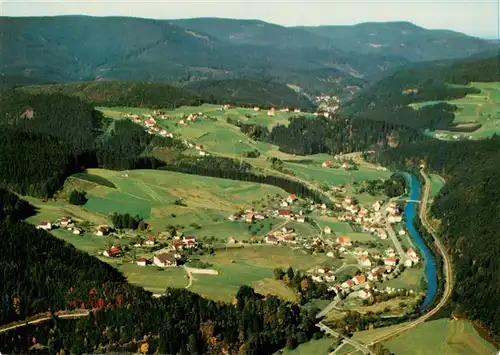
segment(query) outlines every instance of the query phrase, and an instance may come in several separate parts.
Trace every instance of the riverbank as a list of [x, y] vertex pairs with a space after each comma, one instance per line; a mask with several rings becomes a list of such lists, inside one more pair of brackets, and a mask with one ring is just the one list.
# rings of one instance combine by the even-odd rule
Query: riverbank
[[421, 197], [421, 191], [419, 179], [414, 174], [408, 173], [404, 173], [405, 177], [407, 178], [409, 191], [410, 201], [405, 204], [404, 215], [405, 225], [411, 238], [418, 249], [421, 256], [425, 264], [425, 276], [427, 284], [427, 291], [423, 302], [420, 307], [421, 311], [433, 303], [433, 301], [437, 294], [438, 289], [437, 266], [436, 258], [427, 245], [424, 239], [417, 230], [415, 223], [415, 219], [417, 212], [417, 202], [412, 201], [419, 201]]

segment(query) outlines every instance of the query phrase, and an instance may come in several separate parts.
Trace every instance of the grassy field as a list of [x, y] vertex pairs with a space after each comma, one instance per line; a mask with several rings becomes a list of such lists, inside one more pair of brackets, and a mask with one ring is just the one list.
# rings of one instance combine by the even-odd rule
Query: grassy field
[[[416, 109], [423, 106], [435, 104], [441, 102], [446, 102], [450, 104], [458, 106], [459, 109], [455, 112], [455, 118], [454, 123], [461, 123], [478, 122], [483, 126], [476, 131], [467, 133], [463, 132], [439, 131], [428, 133], [439, 138], [450, 139], [454, 136], [472, 137], [472, 139], [478, 139], [487, 137], [500, 132], [500, 82], [487, 83], [481, 82], [475, 82], [470, 85], [481, 90], [481, 94], [469, 94], [465, 97], [460, 99], [448, 101], [436, 101], [413, 104], [409, 105]], [[439, 136], [438, 133], [444, 133], [447, 137]]]
[[429, 197], [432, 199], [435, 197], [444, 185], [445, 183], [444, 179], [440, 176], [435, 174], [430, 174], [429, 176], [431, 183], [431, 189]]
[[292, 350], [287, 349], [283, 349], [281, 353], [278, 351], [275, 355], [281, 354], [286, 355], [328, 355], [330, 347], [333, 345], [333, 340], [329, 338], [323, 338], [315, 340], [311, 340], [305, 343], [300, 344], [298, 347]]
[[384, 344], [388, 349], [396, 354], [401, 354], [424, 355], [430, 354], [451, 355], [495, 355], [497, 351], [493, 345], [489, 344], [486, 340], [482, 339], [470, 323], [459, 320], [439, 319], [421, 324], [397, 337], [390, 340]]
[[383, 288], [388, 286], [397, 289], [410, 289], [417, 293], [422, 291], [421, 284], [421, 280], [424, 275], [424, 270], [423, 265], [420, 269], [415, 267], [405, 269], [405, 271], [398, 277], [391, 280], [386, 281], [379, 286]]

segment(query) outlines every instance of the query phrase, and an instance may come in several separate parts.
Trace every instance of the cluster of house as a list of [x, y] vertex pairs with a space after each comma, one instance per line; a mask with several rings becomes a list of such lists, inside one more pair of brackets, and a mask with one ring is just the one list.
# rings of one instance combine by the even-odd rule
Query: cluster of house
[[[149, 114], [145, 115], [145, 120], [143, 121], [140, 116], [128, 113], [123, 116], [130, 118], [132, 118], [134, 122], [143, 126], [148, 129], [148, 134], [157, 134], [165, 137], [174, 138], [173, 133], [170, 132], [158, 126], [156, 121], [154, 117]], [[154, 111], [154, 115], [164, 119], [168, 118], [168, 116], [161, 114], [156, 114], [161, 111]]]
[[201, 112], [197, 112], [199, 113], [191, 113], [187, 115], [184, 115], [183, 117], [179, 122], [180, 125], [187, 125], [191, 122], [194, 122], [199, 119], [203, 118], [203, 115], [205, 115]]
[[64, 216], [52, 224], [51, 222], [47, 221], [43, 221], [35, 228], [48, 231], [52, 230], [54, 228], [65, 228], [73, 233], [73, 234], [78, 235], [82, 233], [82, 229], [76, 227], [74, 222], [72, 221], [70, 217]]
[[196, 238], [193, 236], [176, 236], [174, 242], [173, 240], [169, 247], [158, 252], [154, 254], [152, 262], [148, 259], [144, 258], [140, 258], [136, 261], [137, 265], [141, 266], [145, 266], [151, 263], [161, 268], [178, 266], [180, 261], [182, 258], [182, 254], [179, 253], [186, 249], [197, 248]]
[[340, 164], [338, 165], [332, 161], [328, 160], [329, 161], [325, 161], [322, 163], [322, 167], [327, 168], [338, 166], [340, 165], [341, 168], [347, 169], [351, 169], [355, 167], [355, 164], [349, 161], [344, 161]]
[[199, 156], [207, 156], [209, 155], [205, 150], [202, 144], [190, 142], [187, 140], [183, 140], [183, 143], [186, 147], [191, 148], [195, 148], [198, 152]]
[[398, 223], [402, 221], [402, 211], [399, 207], [397, 203], [398, 202], [392, 201], [386, 209], [386, 211], [388, 214], [388, 222], [392, 224], [394, 223]]
[[239, 213], [234, 213], [227, 218], [231, 221], [244, 221], [247, 223], [252, 223], [257, 220], [263, 220], [267, 218], [269, 218], [268, 217], [267, 213], [263, 212], [256, 212], [252, 210], [245, 210], [243, 214]]
[[295, 244], [297, 243], [296, 238], [297, 235], [294, 228], [284, 226], [281, 230], [280, 230], [269, 233], [264, 239], [267, 244], [276, 244], [280, 243], [289, 244]]
[[[267, 111], [267, 115], [270, 116], [274, 116], [276, 111], [275, 108], [271, 108]], [[291, 109], [284, 107], [286, 108], [282, 108], [278, 111], [286, 113], [291, 111]], [[301, 113], [301, 109], [297, 108], [296, 108], [292, 110], [294, 111], [292, 112], [297, 113]], [[258, 111], [261, 109], [258, 107], [254, 107], [254, 111]]]
[[317, 105], [318, 105], [318, 109], [326, 112], [333, 113], [337, 111], [339, 109], [340, 105], [340, 101], [338, 97], [336, 96], [332, 96], [324, 94], [317, 96], [314, 99]]

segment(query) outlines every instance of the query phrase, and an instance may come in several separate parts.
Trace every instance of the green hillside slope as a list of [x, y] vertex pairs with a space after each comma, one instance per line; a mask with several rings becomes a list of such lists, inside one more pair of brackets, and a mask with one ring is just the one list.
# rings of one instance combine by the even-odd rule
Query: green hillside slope
[[199, 96], [205, 101], [213, 103], [227, 103], [238, 106], [285, 107], [307, 109], [311, 109], [315, 106], [310, 100], [283, 84], [274, 82], [270, 80], [255, 78], [243, 78], [239, 79], [233, 79], [213, 80], [199, 81], [188, 83], [184, 88]]

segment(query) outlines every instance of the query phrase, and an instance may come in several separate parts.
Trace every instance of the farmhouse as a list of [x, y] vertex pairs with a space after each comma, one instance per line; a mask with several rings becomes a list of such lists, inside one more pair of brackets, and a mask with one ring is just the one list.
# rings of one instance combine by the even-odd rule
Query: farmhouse
[[67, 225], [71, 223], [71, 219], [68, 217], [65, 216], [61, 218], [61, 220], [60, 225], [64, 227], [69, 226]]
[[77, 228], [74, 228], [73, 230], [73, 234], [77, 235], [81, 234], [81, 230]]
[[354, 284], [354, 282], [350, 279], [341, 284], [341, 287], [345, 290], [347, 290], [351, 288]]
[[246, 216], [245, 221], [248, 223], [252, 223], [254, 219], [254, 214], [252, 213], [248, 213]]
[[173, 254], [169, 253], [163, 253], [154, 256], [153, 261], [154, 264], [159, 267], [173, 267], [177, 266], [177, 260]]
[[271, 244], [278, 244], [278, 240], [275, 236], [269, 235], [265, 237], [265, 239], [266, 243]]
[[229, 104], [224, 104], [223, 107], [224, 110], [230, 109], [233, 107]]
[[267, 115], [270, 116], [274, 116], [275, 114], [273, 110], [268, 110]]
[[294, 215], [293, 214], [290, 210], [286, 209], [280, 209], [278, 213], [280, 217], [281, 217], [288, 219], [292, 219], [290, 218]]
[[323, 230], [324, 234], [331, 234], [332, 232], [331, 228], [329, 226], [325, 226]]
[[299, 216], [295, 216], [295, 220], [298, 222], [303, 223], [305, 222], [305, 217], [301, 215], [297, 215]]
[[366, 279], [365, 275], [361, 274], [359, 275], [358, 275], [352, 278], [352, 282], [353, 281], [355, 285], [358, 285], [363, 283], [366, 282]]
[[336, 277], [334, 273], [330, 272], [328, 272], [325, 276], [325, 280], [328, 282], [334, 282], [336, 279]]
[[384, 264], [388, 266], [396, 266], [396, 264], [397, 260], [394, 258], [387, 258], [384, 260]]
[[391, 224], [398, 223], [402, 221], [402, 216], [400, 215], [390, 215], [388, 219], [388, 222]]
[[318, 269], [317, 272], [321, 274], [324, 274], [328, 272], [330, 270], [326, 267], [322, 267]]
[[198, 150], [203, 150], [203, 145], [196, 143], [195, 145], [195, 149]]
[[101, 236], [109, 234], [109, 230], [110, 230], [109, 226], [103, 225], [102, 226], [98, 226], [96, 231], [95, 234], [99, 236]]
[[322, 163], [322, 167], [329, 167], [333, 165], [332, 161], [325, 161]]
[[143, 244], [146, 245], [151, 246], [155, 244], [153, 237], [149, 237], [145, 239]]
[[153, 127], [156, 123], [156, 121], [155, 120], [151, 118], [152, 119], [149, 119], [145, 121], [144, 122], [145, 126], [148, 127]]
[[295, 194], [291, 194], [286, 200], [287, 202], [291, 204], [292, 203], [297, 200], [297, 196]]
[[104, 251], [103, 254], [104, 256], [109, 257], [116, 257], [120, 255], [121, 251], [120, 247], [114, 246], [114, 245], [109, 249]]
[[257, 106], [252, 109], [255, 111], [260, 111], [260, 107], [257, 107]]
[[343, 237], [338, 237], [336, 240], [337, 243], [342, 245], [343, 246], [352, 246], [352, 243], [351, 238], [350, 238], [346, 236], [341, 236]]
[[368, 299], [373, 295], [367, 290], [360, 290], [358, 293], [358, 297], [364, 300], [367, 299]]
[[171, 243], [171, 249], [174, 250], [182, 250], [184, 247], [184, 242], [179, 240], [176, 240]]
[[144, 258], [140, 258], [136, 260], [136, 264], [139, 266], [146, 266], [148, 263], [148, 259]]
[[362, 266], [367, 267], [371, 267], [372, 263], [371, 264], [370, 258], [369, 260], [366, 256], [362, 256], [364, 257], [361, 257], [360, 262]]
[[301, 109], [295, 108], [294, 111], [294, 113], [300, 113], [301, 111]]
[[37, 229], [50, 230], [52, 229], [52, 226], [50, 222], [46, 221], [42, 221], [37, 227]]

